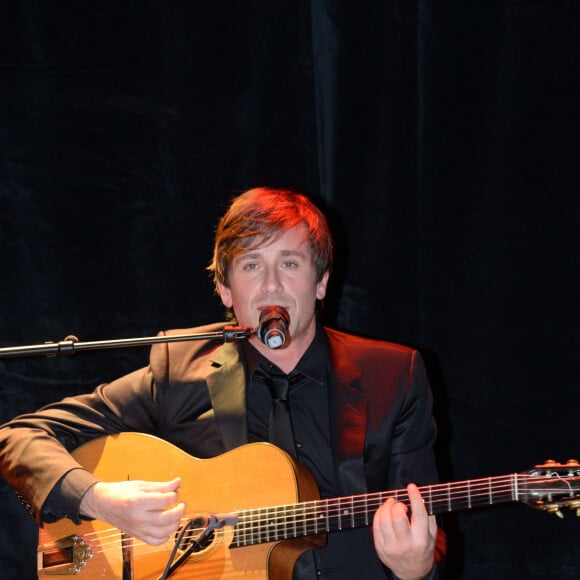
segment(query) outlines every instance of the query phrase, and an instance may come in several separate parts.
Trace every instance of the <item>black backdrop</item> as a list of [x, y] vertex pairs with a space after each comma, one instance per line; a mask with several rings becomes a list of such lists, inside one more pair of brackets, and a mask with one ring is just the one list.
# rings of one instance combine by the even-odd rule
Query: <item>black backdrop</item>
[[[578, 171], [579, 8], [576, 2], [506, 1], [373, 2], [276, 0], [226, 2], [138, 1], [86, 3], [59, 1], [7, 1], [0, 22], [0, 235], [3, 266], [0, 281], [0, 345], [15, 346], [61, 339], [73, 332], [84, 341], [154, 335], [160, 328], [184, 327], [223, 318], [205, 270], [210, 255], [213, 225], [232, 195], [254, 185], [292, 186], [314, 196], [329, 212], [340, 252], [326, 321], [347, 330], [417, 346], [425, 354], [435, 394], [440, 435], [437, 450], [442, 480], [457, 480], [517, 471], [547, 459], [578, 457], [578, 295], [580, 278], [577, 265]], [[580, 578], [580, 522], [571, 514], [562, 520], [519, 504], [450, 515], [445, 520], [450, 540], [449, 578]], [[147, 348], [80, 353], [73, 357], [0, 359], [0, 422], [71, 393], [80, 392], [146, 363]], [[0, 577], [34, 578], [36, 530], [4, 483], [0, 488]]]

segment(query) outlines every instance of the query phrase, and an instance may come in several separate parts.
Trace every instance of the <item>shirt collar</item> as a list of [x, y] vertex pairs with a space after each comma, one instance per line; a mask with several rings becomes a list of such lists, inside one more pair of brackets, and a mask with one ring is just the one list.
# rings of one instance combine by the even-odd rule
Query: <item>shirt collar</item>
[[[306, 351], [298, 362], [295, 368], [292, 372], [299, 372], [307, 377], [307, 378], [320, 384], [324, 384], [328, 355], [328, 347], [325, 333], [321, 325], [317, 322], [315, 336]], [[275, 372], [284, 374], [280, 369], [260, 353], [248, 340], [242, 343], [243, 351], [245, 355], [249, 376], [252, 376], [259, 364], [263, 364], [263, 368], [273, 368]]]

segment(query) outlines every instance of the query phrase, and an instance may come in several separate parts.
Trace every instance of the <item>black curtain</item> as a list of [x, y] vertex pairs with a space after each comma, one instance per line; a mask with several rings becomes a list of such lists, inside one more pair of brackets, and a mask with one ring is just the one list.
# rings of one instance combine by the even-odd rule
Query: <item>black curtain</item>
[[[439, 427], [438, 459], [443, 480], [458, 480], [523, 469], [550, 458], [562, 460], [577, 456], [578, 428], [574, 417], [580, 400], [575, 385], [578, 376], [577, 301], [579, 279], [575, 255], [580, 205], [577, 196], [580, 123], [576, 103], [579, 93], [578, 6], [565, 2], [374, 3], [361, 6], [329, 1], [316, 4], [313, 34], [320, 134], [321, 190], [338, 215], [347, 251], [335, 322], [358, 333], [410, 343], [421, 349], [428, 362], [435, 394]], [[450, 538], [450, 578], [571, 578], [578, 575], [577, 520], [562, 521], [515, 505], [445, 518]]]
[[[162, 328], [193, 326], [224, 317], [205, 270], [211, 251], [213, 226], [232, 195], [256, 184], [292, 187], [313, 195], [328, 212], [336, 236], [339, 256], [325, 321], [346, 330], [417, 346], [425, 356], [435, 395], [439, 435], [437, 451], [442, 480], [457, 480], [520, 471], [544, 460], [577, 457], [578, 307], [579, 276], [576, 262], [578, 165], [579, 9], [575, 2], [401, 2], [293, 1], [84, 3], [24, 1], [4, 6], [0, 40], [0, 238], [4, 261], [0, 283], [0, 346], [15, 346], [62, 339], [71, 332], [84, 341], [152, 335]], [[450, 543], [448, 578], [577, 578], [580, 574], [579, 522], [571, 514], [563, 520], [516, 504], [445, 516]], [[146, 347], [53, 358], [0, 359], [0, 422], [72, 393], [79, 393], [146, 363]], [[1, 487], [0, 560], [4, 578], [34, 578], [37, 530], [3, 481]]]

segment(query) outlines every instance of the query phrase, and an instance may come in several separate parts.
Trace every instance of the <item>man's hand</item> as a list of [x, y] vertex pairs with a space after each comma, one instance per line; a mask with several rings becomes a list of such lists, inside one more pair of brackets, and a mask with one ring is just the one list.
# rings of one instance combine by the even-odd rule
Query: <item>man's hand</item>
[[165, 542], [177, 529], [185, 511], [185, 506], [183, 502], [176, 503], [178, 499], [177, 491], [181, 484], [180, 478], [165, 482], [127, 481], [110, 483], [98, 482], [88, 490], [82, 499], [80, 509], [82, 514], [107, 522], [129, 535], [152, 545], [159, 545]]
[[434, 552], [437, 533], [437, 525], [435, 516], [429, 516], [417, 486], [410, 484], [407, 488], [410, 501], [411, 513], [409, 518], [407, 505], [390, 498], [377, 510], [373, 522], [373, 535], [375, 548], [380, 559], [400, 580], [413, 580], [422, 579], [428, 576], [434, 565]]

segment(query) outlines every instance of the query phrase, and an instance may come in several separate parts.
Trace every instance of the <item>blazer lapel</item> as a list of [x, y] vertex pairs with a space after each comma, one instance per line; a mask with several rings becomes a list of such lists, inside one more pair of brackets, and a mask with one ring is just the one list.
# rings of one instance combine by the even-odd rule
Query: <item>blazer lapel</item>
[[367, 399], [361, 391], [358, 380], [361, 374], [358, 367], [352, 358], [345, 344], [334, 339], [331, 333], [327, 333], [331, 365], [329, 380], [330, 414], [331, 433], [336, 473], [342, 488], [343, 493], [365, 493], [367, 489], [364, 467], [364, 451], [367, 422]]
[[212, 368], [207, 377], [207, 384], [216, 422], [221, 431], [225, 448], [229, 450], [249, 442], [248, 441], [246, 406], [246, 384], [244, 368], [241, 362], [237, 348], [234, 343], [226, 343], [215, 351], [212, 356], [211, 363]]

